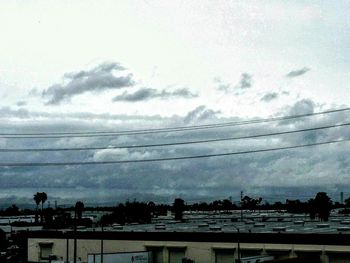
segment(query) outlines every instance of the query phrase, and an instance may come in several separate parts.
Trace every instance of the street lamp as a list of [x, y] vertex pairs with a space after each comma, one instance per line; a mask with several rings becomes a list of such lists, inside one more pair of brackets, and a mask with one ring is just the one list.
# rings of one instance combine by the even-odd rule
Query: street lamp
[[237, 226], [233, 225], [233, 226], [237, 231], [237, 251], [238, 257], [237, 262], [240, 263], [241, 261], [241, 257], [240, 252], [241, 254], [240, 247], [240, 238], [239, 240], [240, 234], [240, 230]]

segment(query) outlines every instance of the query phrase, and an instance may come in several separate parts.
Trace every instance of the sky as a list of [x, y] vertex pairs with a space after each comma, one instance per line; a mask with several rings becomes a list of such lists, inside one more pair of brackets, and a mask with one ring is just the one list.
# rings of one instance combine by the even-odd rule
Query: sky
[[[199, 125], [312, 113], [349, 107], [350, 103], [350, 1], [344, 1], [179, 1], [146, 0], [142, 1], [52, 1], [16, 1], [2, 0], [0, 4], [0, 97], [0, 126], [2, 134], [64, 132], [118, 131]], [[271, 201], [298, 198], [309, 198], [319, 191], [328, 191], [337, 201], [342, 190], [347, 198], [350, 194], [350, 167], [349, 142], [281, 151], [211, 158], [145, 163], [35, 167], [16, 167], [0, 166], [0, 204], [32, 202], [33, 193], [47, 191], [49, 201], [61, 204], [82, 200], [88, 203], [113, 203], [133, 199], [150, 201], [170, 202], [176, 197], [181, 197], [190, 202], [232, 197], [237, 201], [241, 191], [254, 197], [259, 196]], [[203, 130], [168, 133], [95, 137], [30, 138], [0, 138], [0, 149], [37, 148], [102, 147], [110, 148], [89, 151], [17, 152], [0, 152], [2, 163], [135, 160], [221, 153], [297, 145], [350, 138], [348, 126], [295, 134], [192, 145], [123, 149], [110, 149], [111, 146], [120, 146], [176, 142], [258, 134], [316, 127], [350, 122], [350, 112], [345, 111], [292, 120]]]

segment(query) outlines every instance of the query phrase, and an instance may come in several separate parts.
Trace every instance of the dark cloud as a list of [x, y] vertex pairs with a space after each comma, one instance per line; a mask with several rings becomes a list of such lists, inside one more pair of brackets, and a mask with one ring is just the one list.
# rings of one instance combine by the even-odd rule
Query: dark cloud
[[303, 75], [309, 71], [310, 71], [310, 68], [304, 67], [304, 68], [296, 70], [290, 71], [286, 76], [286, 77], [291, 78], [298, 77], [302, 75]]
[[172, 91], [169, 91], [165, 90], [159, 91], [155, 89], [149, 88], [142, 88], [137, 91], [133, 93], [124, 92], [124, 93], [113, 98], [113, 101], [118, 101], [133, 102], [144, 101], [156, 98], [164, 99], [168, 99], [174, 97], [186, 98], [190, 98], [197, 97], [198, 95], [190, 92], [189, 90], [185, 88]]
[[15, 104], [20, 107], [23, 106], [27, 105], [27, 102], [25, 101], [19, 101]]
[[191, 93], [188, 89], [185, 88], [179, 89], [172, 91], [174, 92], [169, 92], [163, 91], [161, 92], [167, 94], [167, 93], [171, 95], [169, 96], [177, 96], [187, 98], [197, 97], [199, 95], [197, 94]]
[[25, 109], [19, 108], [21, 109], [15, 110], [10, 107], [3, 107], [1, 108], [0, 109], [0, 118], [30, 118], [32, 117], [29, 111]]
[[289, 115], [297, 115], [313, 113], [314, 112], [315, 104], [311, 99], [302, 99], [294, 104], [290, 109], [289, 111]]
[[[4, 122], [19, 118], [21, 119], [25, 119], [29, 122], [36, 118], [40, 118], [42, 122], [38, 124], [38, 128], [41, 125], [47, 125], [51, 123], [62, 125], [64, 124], [66, 119], [78, 121], [90, 122], [91, 120], [98, 121], [103, 121], [103, 122], [107, 120], [113, 122], [127, 121], [129, 120], [138, 122], [147, 120], [153, 121], [153, 122], [157, 120], [162, 121], [167, 123], [164, 124], [169, 124], [166, 119], [162, 118], [158, 115], [149, 115], [145, 116], [135, 115], [127, 115], [117, 114], [103, 113], [99, 114], [88, 112], [57, 113], [39, 112], [31, 112], [26, 109], [14, 109], [10, 107], [2, 107], [0, 110], [0, 116], [4, 121]], [[74, 128], [76, 126], [70, 126], [74, 123], [72, 123], [66, 126], [67, 129]]]
[[224, 83], [222, 79], [219, 77], [215, 77], [213, 80], [214, 84], [218, 85], [217, 86], [217, 89], [220, 91], [228, 92], [229, 91], [233, 88], [231, 84], [229, 83]]
[[211, 109], [206, 108], [206, 106], [202, 105], [200, 106], [199, 106], [195, 109], [194, 110], [189, 112], [184, 118], [184, 123], [188, 124], [189, 123], [195, 123], [206, 120], [211, 120], [216, 119], [216, 115], [220, 113], [220, 111], [215, 111]]
[[[309, 99], [303, 99], [296, 102], [292, 105], [288, 106], [284, 108], [283, 113], [282, 113], [278, 115], [287, 116], [301, 115], [314, 113], [315, 108], [318, 106], [313, 100]], [[294, 125], [299, 125], [310, 124], [311, 126], [313, 118], [297, 118], [295, 119], [289, 119], [280, 121], [281, 126], [282, 125], [289, 125], [287, 124]]]
[[96, 91], [95, 92], [111, 89], [118, 89], [134, 85], [133, 75], [131, 74], [120, 76], [115, 75], [126, 69], [117, 63], [103, 63], [92, 69], [87, 71], [83, 71], [70, 73], [65, 73], [63, 84], [56, 84], [51, 86], [47, 89], [42, 92], [42, 97], [48, 99], [47, 104], [56, 105], [54, 104], [60, 104], [63, 100], [68, 100], [72, 97], [86, 92]]
[[[320, 189], [334, 191], [349, 187], [347, 176], [350, 172], [347, 143], [338, 144], [256, 154], [176, 161], [117, 165], [99, 165], [93, 166], [0, 168], [0, 186], [3, 198], [26, 198], [30, 201], [34, 192], [41, 191], [47, 192], [51, 201], [64, 199], [74, 201], [78, 198], [89, 202], [122, 201], [133, 196], [158, 200], [162, 200], [181, 194], [186, 200], [229, 196], [238, 197], [240, 189], [246, 193], [259, 195], [269, 194], [269, 198], [284, 196], [284, 192], [287, 188], [290, 194], [298, 194], [304, 189]], [[68, 114], [36, 113], [8, 108], [0, 109], [0, 129], [4, 132], [58, 131], [63, 132], [82, 131], [125, 130], [183, 126], [187, 124], [221, 123], [247, 120], [235, 117], [222, 117], [219, 112], [201, 105], [182, 116], [163, 117], [159, 116], [136, 116], [83, 113]], [[68, 152], [0, 153], [1, 162], [50, 162], [108, 160], [118, 160], [198, 155], [269, 148], [331, 140], [339, 138], [349, 138], [347, 127], [335, 129], [252, 139], [170, 147], [159, 147], [116, 150], [110, 149], [91, 151]], [[211, 129], [147, 135], [92, 138], [31, 139], [23, 140], [0, 139], [1, 148], [36, 148], [132, 145], [173, 142], [250, 135], [329, 125], [340, 122], [350, 122], [350, 116], [346, 111], [305, 118], [305, 121], [273, 122]], [[296, 102], [284, 109], [278, 116], [309, 113], [320, 110], [320, 105], [308, 98]], [[26, 119], [17, 123], [18, 116]], [[95, 197], [90, 197], [93, 189]]]
[[251, 88], [253, 84], [253, 76], [250, 74], [246, 73], [242, 73], [240, 77], [240, 80], [238, 84], [236, 85], [235, 86], [230, 83], [226, 83], [222, 81], [219, 77], [214, 78], [214, 82], [217, 86], [217, 90], [226, 92], [226, 93], [230, 92], [234, 92], [235, 95], [239, 95], [243, 94], [245, 90]]
[[241, 76], [241, 78], [239, 83], [237, 87], [240, 89], [244, 89], [251, 88], [253, 83], [252, 75], [251, 75], [247, 73], [243, 73]]
[[228, 83], [220, 83], [217, 88], [218, 90], [227, 92], [228, 91], [231, 89], [232, 89], [232, 85]]
[[279, 93], [273, 92], [269, 93], [266, 93], [260, 100], [265, 102], [269, 102], [273, 100], [278, 98], [279, 95], [277, 94]]
[[124, 92], [124, 93], [113, 98], [113, 101], [126, 101], [131, 102], [147, 100], [156, 96], [160, 94], [158, 92], [156, 89], [144, 88], [143, 89], [139, 89], [139, 90], [133, 93]]

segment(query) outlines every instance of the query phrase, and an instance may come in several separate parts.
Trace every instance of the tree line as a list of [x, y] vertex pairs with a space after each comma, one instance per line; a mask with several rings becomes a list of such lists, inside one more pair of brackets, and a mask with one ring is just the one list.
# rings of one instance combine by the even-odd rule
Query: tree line
[[268, 210], [283, 211], [289, 213], [300, 213], [309, 214], [310, 218], [314, 220], [317, 219], [321, 221], [328, 221], [332, 208], [349, 207], [350, 210], [350, 198], [346, 199], [346, 207], [338, 203], [333, 203], [330, 197], [324, 192], [318, 192], [315, 197], [303, 202], [297, 199], [295, 200], [286, 200], [285, 203], [277, 202], [270, 204], [268, 202], [262, 203], [263, 199], [261, 197], [255, 198], [247, 196], [244, 196], [238, 205], [228, 199], [218, 200], [209, 203], [203, 202], [190, 204], [186, 204], [184, 200], [177, 197], [172, 205], [156, 205], [152, 202], [147, 203], [135, 201], [117, 205], [111, 214], [103, 216], [102, 222], [106, 224], [115, 223], [123, 224], [132, 222], [147, 223], [151, 222], [151, 218], [158, 215], [165, 215], [167, 211], [173, 211], [175, 221], [184, 219], [183, 215], [184, 211], [209, 212], [217, 212], [229, 214], [232, 214], [232, 210], [247, 210], [251, 211], [264, 210]]
[[[233, 202], [229, 199], [215, 200], [211, 202], [199, 202], [188, 204], [182, 198], [176, 198], [172, 204], [157, 204], [153, 202], [128, 201], [118, 204], [113, 207], [90, 207], [86, 208], [82, 201], [76, 202], [75, 206], [67, 208], [58, 208], [54, 209], [49, 207], [45, 208], [43, 207], [49, 196], [44, 192], [38, 192], [32, 196], [36, 206], [35, 212], [35, 224], [40, 224], [49, 227], [65, 227], [78, 224], [87, 226], [92, 224], [91, 220], [83, 218], [83, 211], [87, 209], [91, 211], [109, 211], [101, 218], [100, 223], [105, 224], [110, 224], [114, 223], [125, 224], [134, 222], [143, 223], [150, 223], [153, 218], [162, 215], [167, 215], [168, 211], [171, 211], [175, 220], [184, 220], [183, 215], [184, 211], [211, 212], [215, 213], [232, 214], [232, 210], [247, 210], [251, 211], [268, 210], [282, 211], [289, 213], [301, 213], [308, 214], [311, 219], [317, 219], [321, 221], [327, 221], [331, 210], [335, 208], [342, 208], [341, 213], [350, 213], [350, 198], [345, 199], [344, 205], [334, 201], [324, 192], [317, 193], [314, 198], [304, 201], [297, 199], [292, 200], [288, 199], [283, 202], [278, 201], [274, 203], [264, 202], [261, 197], [251, 197], [246, 195], [238, 202]], [[10, 216], [15, 215], [34, 214], [31, 209], [21, 210], [15, 205], [13, 205], [4, 210], [0, 210], [0, 216]]]

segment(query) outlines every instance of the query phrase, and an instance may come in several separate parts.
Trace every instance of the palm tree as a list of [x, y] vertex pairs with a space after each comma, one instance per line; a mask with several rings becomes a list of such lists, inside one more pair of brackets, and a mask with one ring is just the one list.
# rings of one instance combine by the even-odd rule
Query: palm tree
[[36, 204], [36, 211], [35, 222], [38, 223], [38, 207], [41, 201], [41, 193], [37, 192], [36, 195], [35, 193], [33, 198]]
[[43, 204], [46, 202], [47, 198], [47, 194], [44, 192], [42, 192], [41, 195], [42, 209], [43, 211]]
[[43, 206], [47, 199], [47, 194], [45, 192], [41, 192], [43, 193], [40, 193], [41, 207], [42, 205], [41, 210], [41, 222], [43, 222]]

